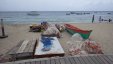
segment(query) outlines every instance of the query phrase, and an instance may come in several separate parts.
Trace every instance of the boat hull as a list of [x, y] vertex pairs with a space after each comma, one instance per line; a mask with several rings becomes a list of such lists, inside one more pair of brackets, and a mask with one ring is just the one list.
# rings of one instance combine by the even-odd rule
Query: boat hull
[[[66, 29], [67, 32], [70, 34], [73, 35], [73, 34], [78, 33], [82, 36], [83, 39], [88, 39], [92, 31], [92, 30], [89, 30], [89, 31], [88, 30], [82, 30], [78, 28], [71, 25], [70, 26], [67, 25], [65, 25]], [[70, 27], [71, 26], [71, 27]]]

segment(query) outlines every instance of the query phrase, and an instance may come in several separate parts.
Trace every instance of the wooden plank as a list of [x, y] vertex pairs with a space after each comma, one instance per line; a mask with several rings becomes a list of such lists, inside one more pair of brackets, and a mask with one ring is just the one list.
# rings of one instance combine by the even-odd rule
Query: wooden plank
[[31, 42], [29, 41], [26, 46], [23, 52], [23, 53], [27, 52], [28, 54], [31, 44]]
[[55, 64], [55, 60], [54, 59], [50, 59], [51, 64]]
[[93, 56], [100, 64], [104, 64], [104, 62], [97, 56]]
[[41, 64], [41, 61], [36, 61], [36, 63], [34, 64]]
[[24, 53], [28, 53], [29, 51], [29, 49], [31, 45], [32, 44], [28, 43], [25, 48], [23, 52]]
[[22, 44], [18, 51], [15, 53], [22, 53], [26, 47], [29, 41], [30, 40], [25, 40]]
[[11, 49], [10, 50], [9, 52], [8, 50], [8, 54], [12, 54], [10, 55], [17, 53], [15, 52], [19, 49], [23, 42], [23, 40], [21, 41], [15, 46]]
[[93, 60], [88, 56], [86, 56], [85, 59], [88, 60], [91, 64], [95, 64]]
[[43, 45], [42, 41], [41, 43], [41, 38], [39, 38], [38, 46], [36, 47], [35, 51], [34, 56], [39, 58], [46, 57], [59, 56], [64, 56], [64, 51], [59, 42], [57, 38], [55, 37], [50, 37], [54, 39], [55, 40], [52, 40], [54, 44], [52, 46], [50, 51], [44, 52], [42, 51]]
[[60, 64], [60, 60], [59, 59], [55, 59], [55, 63], [58, 64]]
[[1, 64], [16, 64], [13, 62], [7, 62], [5, 63], [0, 63]]
[[31, 62], [25, 62], [25, 64], [31, 64]]
[[105, 56], [105, 55], [101, 56], [110, 64], [113, 64], [113, 61], [109, 60], [110, 59]]
[[24, 62], [22, 63], [17, 63], [20, 64], [27, 64]]
[[30, 40], [31, 46], [29, 50], [29, 52], [33, 52], [34, 46], [35, 46], [36, 40], [32, 40], [31, 42]]
[[109, 60], [113, 61], [113, 57], [112, 59], [111, 55], [104, 55], [109, 58]]
[[81, 60], [80, 62], [79, 59], [76, 57], [73, 58], [76, 63], [77, 64], [81, 64]]
[[46, 60], [46, 64], [51, 64], [50, 60]]
[[[31, 45], [34, 44], [34, 45], [36, 44], [31, 42], [34, 40], [30, 40], [32, 41], [29, 41], [25, 47], [26, 48], [22, 51], [24, 52], [18, 53], [17, 52], [16, 58], [20, 58], [23, 57], [23, 58], [28, 56], [28, 57], [32, 56], [31, 57], [33, 56], [33, 52], [34, 47]], [[33, 47], [32, 50], [29, 50], [32, 46]], [[29, 51], [33, 51], [31, 52]], [[24, 43], [24, 42], [23, 41], [23, 43]]]
[[72, 64], [76, 64], [76, 63], [72, 57], [70, 57], [68, 58], [71, 63]]
[[32, 61], [31, 64], [36, 64], [36, 61]]
[[60, 64], [65, 64], [64, 58], [60, 58], [59, 61], [60, 59]]
[[18, 63], [21, 64], [27, 64], [24, 62], [22, 63]]
[[17, 63], [13, 62], [15, 63], [10, 63], [13, 64], [20, 64], [22, 63]]
[[[33, 57], [33, 53], [34, 49], [33, 51], [35, 44], [36, 43], [32, 41], [34, 40], [32, 40], [28, 42], [23, 52], [17, 55], [17, 57], [28, 57], [26, 56], [31, 57], [29, 56]], [[34, 44], [34, 47], [33, 45]], [[31, 49], [30, 50], [30, 48], [31, 48]]]
[[16, 53], [18, 49], [19, 49], [23, 42], [23, 40], [21, 41], [15, 46], [6, 54], [11, 55], [12, 59], [12, 61], [15, 61], [16, 59], [16, 55], [17, 57]]
[[69, 57], [64, 57], [65, 64], [71, 64], [71, 63], [68, 58]]
[[86, 64], [82, 59], [81, 57], [77, 57], [81, 64]]
[[33, 61], [23, 61], [25, 62], [21, 61], [16, 61], [18, 62], [14, 61], [16, 62], [2, 63], [5, 64], [113, 64], [113, 59], [111, 55], [97, 55], [93, 56], [87, 56], [73, 57], [67, 57], [55, 59], [51, 58], [52, 59], [38, 61], [37, 60]]
[[85, 58], [87, 57], [83, 56], [80, 58], [87, 64], [93, 64], [89, 61], [87, 61], [89, 60]]
[[113, 55], [110, 56], [113, 58]]
[[41, 60], [40, 64], [46, 64], [45, 61], [46, 60]]
[[31, 50], [33, 43], [32, 39], [30, 42], [29, 40], [29, 47], [28, 52], [34, 52]]
[[25, 61], [18, 61], [16, 62], [15, 60], [14, 64], [25, 64]]
[[106, 60], [99, 55], [98, 54], [98, 58], [100, 58], [103, 63], [104, 61], [104, 64], [109, 64]]
[[14, 63], [17, 64], [22, 64], [20, 63]]
[[92, 59], [95, 64], [101, 64], [96, 60], [98, 59], [96, 59], [92, 56], [89, 57]]

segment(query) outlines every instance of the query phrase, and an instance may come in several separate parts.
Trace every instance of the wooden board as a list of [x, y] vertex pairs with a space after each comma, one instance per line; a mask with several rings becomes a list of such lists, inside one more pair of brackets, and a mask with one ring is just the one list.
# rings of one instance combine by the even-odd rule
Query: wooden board
[[[111, 57], [112, 55], [96, 55], [92, 56], [85, 56], [75, 57], [77, 56], [73, 57], [69, 57], [57, 58], [51, 58], [38, 60], [34, 59], [30, 60], [25, 60], [27, 61], [23, 60], [25, 61], [17, 61], [13, 62], [3, 63], [1, 64], [113, 64], [113, 62], [111, 60], [113, 60], [113, 57]], [[93, 63], [91, 62], [89, 61], [93, 61]], [[108, 58], [110, 57], [110, 59]], [[88, 60], [85, 60], [86, 59]]]
[[64, 54], [65, 54], [63, 49], [58, 40], [56, 37], [50, 37], [54, 39], [53, 41], [52, 39], [52, 45], [51, 50], [47, 51], [42, 51], [43, 47], [43, 43], [41, 42], [41, 38], [39, 38], [39, 41], [37, 46], [36, 47], [35, 51], [34, 56], [38, 58], [45, 57], [59, 56], [64, 56]]
[[24, 50], [29, 42], [29, 40], [24, 40], [24, 41], [16, 53], [20, 53], [24, 52]]
[[24, 40], [22, 41], [15, 47], [13, 51], [9, 52], [9, 53], [13, 58], [18, 59], [30, 57], [32, 58], [33, 56], [35, 46], [36, 42], [36, 40]]

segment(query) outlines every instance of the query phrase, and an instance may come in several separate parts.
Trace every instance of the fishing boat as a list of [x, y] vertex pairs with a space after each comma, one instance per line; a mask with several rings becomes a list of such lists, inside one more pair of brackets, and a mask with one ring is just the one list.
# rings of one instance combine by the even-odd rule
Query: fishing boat
[[83, 13], [74, 13], [77, 15], [83, 15]]
[[110, 14], [112, 13], [108, 13], [106, 14]]
[[32, 16], [36, 16], [41, 15], [36, 11], [32, 11], [26, 14]]
[[66, 13], [66, 15], [70, 15], [70, 13]]
[[75, 14], [75, 12], [70, 12], [70, 14]]
[[76, 27], [70, 24], [66, 24], [65, 23], [66, 31], [72, 35], [76, 33], [79, 33], [82, 37], [84, 39], [88, 39], [92, 31], [93, 30], [83, 30]]

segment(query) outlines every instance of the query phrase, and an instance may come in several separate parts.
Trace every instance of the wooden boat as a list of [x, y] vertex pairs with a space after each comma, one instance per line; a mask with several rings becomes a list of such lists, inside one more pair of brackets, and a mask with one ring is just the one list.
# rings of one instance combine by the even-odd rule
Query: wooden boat
[[65, 23], [66, 31], [72, 35], [76, 33], [79, 33], [82, 37], [84, 39], [88, 39], [92, 31], [93, 30], [83, 30], [76, 27], [70, 24], [66, 24]]

